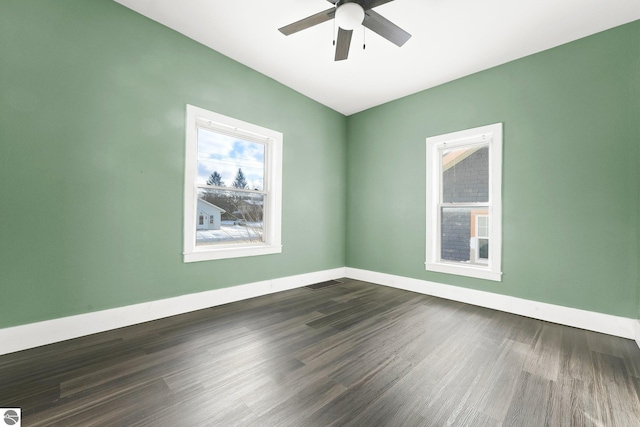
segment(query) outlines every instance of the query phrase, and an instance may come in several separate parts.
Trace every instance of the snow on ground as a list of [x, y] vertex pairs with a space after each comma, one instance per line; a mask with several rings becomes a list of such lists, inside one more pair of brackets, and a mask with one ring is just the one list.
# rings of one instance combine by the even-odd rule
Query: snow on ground
[[262, 222], [247, 222], [246, 225], [234, 225], [232, 221], [222, 221], [221, 230], [196, 230], [196, 245], [203, 245], [219, 243], [223, 242], [227, 243], [242, 242], [252, 242], [261, 241], [262, 237]]

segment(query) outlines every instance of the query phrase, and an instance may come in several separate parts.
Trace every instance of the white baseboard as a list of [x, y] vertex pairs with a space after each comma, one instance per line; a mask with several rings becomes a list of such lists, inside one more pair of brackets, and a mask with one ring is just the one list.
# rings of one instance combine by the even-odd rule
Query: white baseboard
[[328, 270], [269, 280], [164, 299], [83, 314], [12, 327], [0, 329], [0, 355], [105, 331], [211, 307], [309, 285], [316, 283], [345, 277], [345, 268]]
[[481, 291], [422, 280], [351, 268], [346, 268], [346, 277], [424, 294], [533, 318], [546, 321], [635, 340], [640, 347], [640, 323], [634, 319], [566, 307]]
[[0, 355], [19, 351], [44, 345], [202, 309], [309, 285], [314, 283], [346, 277], [493, 309], [551, 322], [635, 340], [640, 348], [640, 320], [621, 317], [534, 301], [422, 280], [351, 268], [328, 270], [269, 280], [121, 307], [12, 327], [0, 330]]

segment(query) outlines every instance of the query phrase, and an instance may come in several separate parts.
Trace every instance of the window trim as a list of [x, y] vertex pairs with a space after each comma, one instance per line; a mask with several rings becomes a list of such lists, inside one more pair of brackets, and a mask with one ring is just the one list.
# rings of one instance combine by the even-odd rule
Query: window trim
[[[192, 262], [282, 253], [281, 236], [282, 187], [282, 152], [283, 134], [279, 132], [191, 105], [186, 104], [185, 158], [183, 252], [184, 263]], [[264, 208], [263, 243], [254, 243], [250, 244], [234, 243], [211, 246], [196, 246], [196, 223], [198, 186], [196, 182], [197, 170], [198, 122], [205, 120], [211, 128], [222, 133], [238, 137], [245, 140], [260, 141], [265, 144], [265, 167], [264, 192], [268, 194]]]
[[[502, 222], [501, 218], [502, 208], [501, 198], [502, 190], [502, 122], [488, 125], [426, 138], [426, 254], [425, 269], [431, 271], [497, 281], [502, 281], [501, 261], [502, 255], [501, 247], [502, 243]], [[441, 147], [454, 148], [478, 144], [489, 144], [489, 198], [488, 202], [489, 220], [489, 259], [487, 265], [477, 264], [466, 265], [462, 263], [441, 260], [440, 253], [441, 246], [440, 217], [439, 207], [441, 198], [442, 178], [442, 169], [439, 154]]]

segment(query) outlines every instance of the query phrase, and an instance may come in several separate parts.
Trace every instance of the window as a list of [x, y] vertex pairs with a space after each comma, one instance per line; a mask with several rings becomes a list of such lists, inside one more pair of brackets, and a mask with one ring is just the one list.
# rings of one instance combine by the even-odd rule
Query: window
[[501, 180], [502, 158], [502, 123], [427, 138], [427, 207], [426, 270], [461, 275], [497, 281], [501, 281]]
[[[184, 261], [188, 262], [281, 253], [281, 192], [282, 134], [278, 132], [202, 109], [191, 105], [187, 105], [186, 120], [186, 147], [184, 215]], [[204, 225], [204, 216], [209, 216], [209, 225]]]

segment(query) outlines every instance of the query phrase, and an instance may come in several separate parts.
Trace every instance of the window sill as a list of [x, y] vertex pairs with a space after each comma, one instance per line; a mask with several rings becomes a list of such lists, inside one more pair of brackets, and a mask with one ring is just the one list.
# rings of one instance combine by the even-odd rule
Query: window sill
[[426, 269], [428, 271], [432, 271], [442, 273], [458, 275], [495, 281], [501, 281], [502, 272], [494, 271], [481, 267], [468, 265], [457, 265], [441, 263], [425, 263]]
[[184, 263], [213, 260], [236, 258], [244, 257], [265, 255], [282, 253], [282, 245], [265, 245], [238, 246], [232, 247], [227, 246], [223, 247], [197, 249], [192, 252], [183, 253], [183, 259]]

